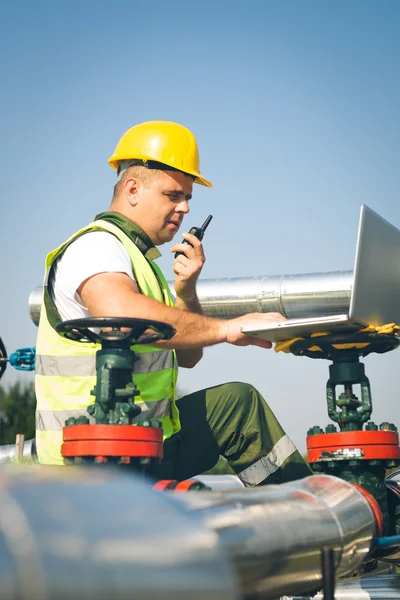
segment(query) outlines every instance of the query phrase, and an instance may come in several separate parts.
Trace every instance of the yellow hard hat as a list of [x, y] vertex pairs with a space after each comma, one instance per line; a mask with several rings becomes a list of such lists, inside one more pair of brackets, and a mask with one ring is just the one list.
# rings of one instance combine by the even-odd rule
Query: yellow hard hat
[[211, 182], [201, 176], [199, 156], [196, 140], [192, 132], [185, 127], [177, 123], [162, 121], [149, 121], [137, 125], [129, 129], [120, 139], [114, 152], [108, 161], [111, 167], [118, 170], [121, 161], [134, 160], [141, 160], [145, 166], [160, 168], [161, 165], [151, 165], [152, 162], [158, 163], [179, 171], [186, 173], [195, 177], [195, 183], [209, 187], [213, 187]]

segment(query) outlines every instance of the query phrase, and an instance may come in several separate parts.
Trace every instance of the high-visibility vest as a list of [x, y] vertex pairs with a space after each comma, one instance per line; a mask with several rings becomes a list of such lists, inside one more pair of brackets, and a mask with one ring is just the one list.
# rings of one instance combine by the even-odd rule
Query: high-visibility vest
[[[56, 258], [60, 256], [71, 242], [88, 231], [105, 230], [115, 235], [122, 243], [128, 252], [131, 259], [136, 280], [140, 292], [169, 306], [173, 306], [173, 300], [167, 282], [156, 264], [148, 261], [127, 235], [118, 227], [106, 221], [98, 220], [77, 232], [62, 245], [47, 255], [44, 288], [36, 349], [36, 362], [35, 385], [37, 401], [36, 420], [36, 441], [39, 462], [47, 464], [64, 464], [61, 454], [62, 432], [66, 420], [71, 417], [87, 416], [92, 424], [95, 420], [87, 414], [87, 406], [94, 403], [94, 397], [90, 393], [96, 382], [95, 354], [100, 348], [99, 344], [77, 342], [63, 338], [55, 330], [56, 323], [60, 320], [57, 310], [48, 290], [48, 280], [51, 268]], [[177, 376], [177, 362], [175, 350], [153, 348], [149, 346], [135, 345], [131, 348], [136, 354], [133, 381], [140, 391], [140, 395], [135, 397], [134, 401], [143, 411], [136, 419], [155, 418], [162, 420], [164, 438], [170, 437], [174, 433], [180, 430], [179, 413], [175, 402], [175, 395]]]

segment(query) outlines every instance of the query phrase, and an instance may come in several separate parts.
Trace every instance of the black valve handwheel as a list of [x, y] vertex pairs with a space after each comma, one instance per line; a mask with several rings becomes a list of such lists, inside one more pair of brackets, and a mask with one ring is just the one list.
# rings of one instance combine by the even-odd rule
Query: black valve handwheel
[[[176, 331], [172, 326], [163, 322], [152, 320], [134, 318], [112, 317], [91, 317], [79, 319], [69, 320], [57, 324], [56, 331], [61, 335], [69, 340], [78, 341], [85, 343], [122, 342], [133, 344], [149, 344], [159, 340], [169, 340], [175, 335]], [[144, 333], [149, 329], [154, 333]], [[93, 331], [93, 329], [100, 329], [100, 331]], [[128, 331], [122, 331], [122, 329], [128, 329]]]
[[3, 342], [1, 338], [0, 339], [0, 380], [3, 375], [6, 369], [8, 360], [7, 353], [6, 349]]
[[[400, 339], [395, 335], [391, 334], [379, 334], [376, 332], [358, 332], [356, 333], [342, 333], [311, 337], [294, 342], [290, 348], [291, 353], [297, 356], [306, 356], [312, 358], [320, 358], [333, 360], [345, 354], [357, 354], [364, 357], [371, 353], [385, 353], [398, 347], [400, 343]], [[335, 348], [335, 345], [343, 345], [345, 344], [368, 344], [363, 348]], [[311, 348], [315, 346], [319, 347], [321, 351], [312, 351]]]

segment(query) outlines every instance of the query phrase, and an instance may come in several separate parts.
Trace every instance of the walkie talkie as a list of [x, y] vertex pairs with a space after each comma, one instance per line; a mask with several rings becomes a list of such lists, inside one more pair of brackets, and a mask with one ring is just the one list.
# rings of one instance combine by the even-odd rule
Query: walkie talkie
[[[200, 241], [203, 239], [205, 231], [213, 217], [210, 214], [206, 219], [202, 226], [200, 228], [196, 227], [192, 227], [189, 231], [189, 233], [193, 235], [199, 239]], [[180, 255], [184, 253], [180, 252], [176, 252], [174, 256], [175, 258]], [[184, 239], [182, 243], [186, 244], [191, 245], [190, 242]]]

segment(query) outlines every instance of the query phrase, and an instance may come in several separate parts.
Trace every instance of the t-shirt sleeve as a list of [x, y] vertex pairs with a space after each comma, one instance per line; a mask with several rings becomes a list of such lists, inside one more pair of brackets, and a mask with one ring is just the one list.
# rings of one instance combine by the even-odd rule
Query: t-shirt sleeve
[[74, 294], [79, 287], [85, 280], [94, 275], [105, 272], [118, 272], [125, 273], [134, 280], [132, 265], [128, 252], [122, 243], [111, 233], [100, 231], [95, 231], [83, 235], [70, 244], [57, 263], [55, 272], [56, 286], [66, 293]]

